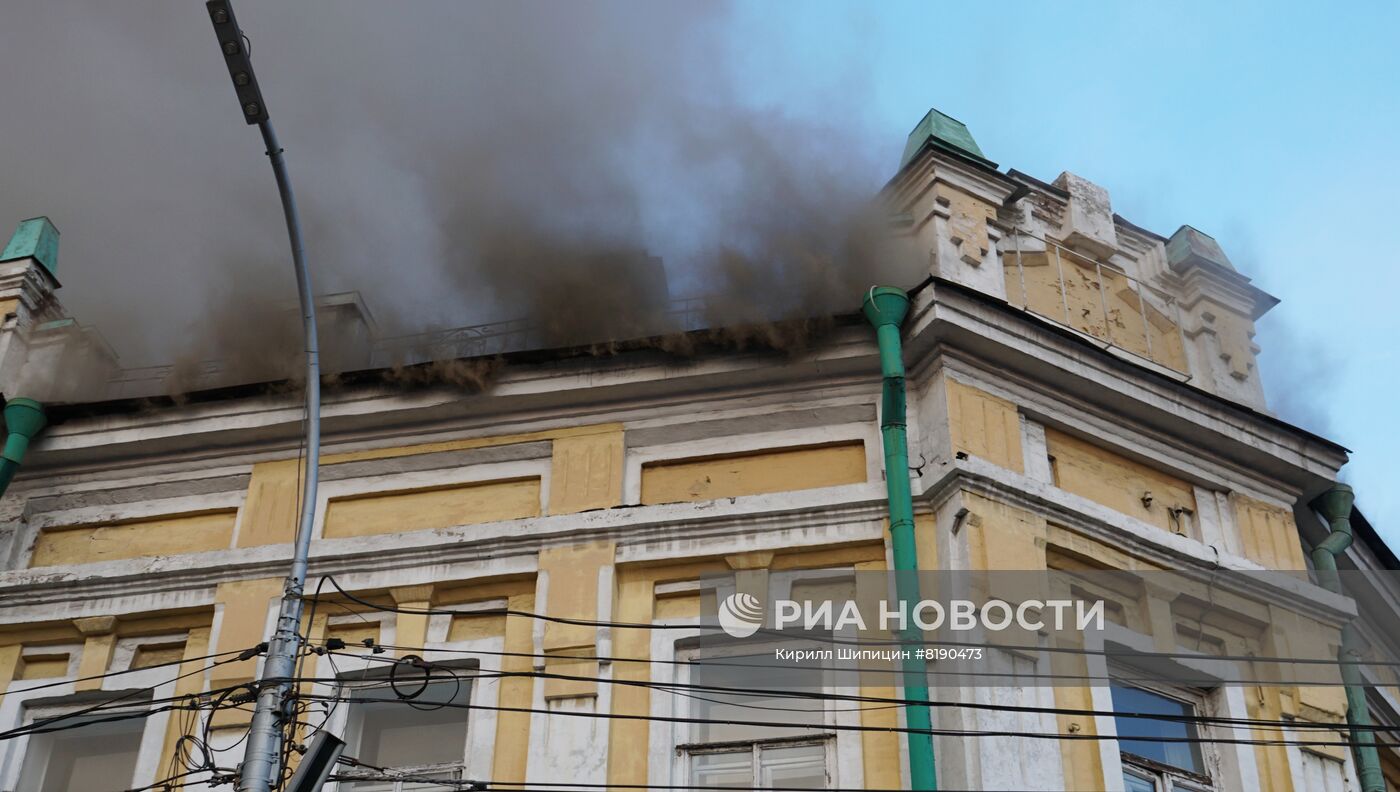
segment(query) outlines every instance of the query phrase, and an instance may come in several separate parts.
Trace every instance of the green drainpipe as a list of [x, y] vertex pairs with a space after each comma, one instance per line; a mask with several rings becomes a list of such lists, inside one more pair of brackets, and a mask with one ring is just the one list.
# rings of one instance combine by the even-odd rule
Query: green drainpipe
[[[1365, 695], [1365, 689], [1358, 664], [1361, 657], [1358, 649], [1360, 642], [1354, 624], [1348, 623], [1342, 627], [1340, 648], [1338, 654], [1347, 702], [1347, 722], [1352, 727], [1350, 737], [1362, 792], [1385, 792], [1386, 788]], [[1354, 497], [1352, 487], [1338, 483], [1313, 503], [1329, 522], [1331, 532], [1311, 553], [1321, 585], [1334, 593], [1343, 594], [1336, 559], [1354, 542], [1350, 520]]]
[[46, 424], [46, 416], [42, 406], [39, 402], [26, 398], [17, 398], [8, 401], [2, 411], [7, 434], [3, 449], [0, 453], [0, 497], [4, 494], [22, 462], [30, 441]]
[[[863, 303], [864, 316], [876, 328], [883, 381], [881, 428], [888, 498], [889, 524], [892, 539], [897, 595], [904, 609], [921, 600], [909, 473], [906, 427], [905, 373], [902, 358], [900, 327], [908, 311], [909, 297], [904, 291], [891, 287], [875, 287], [870, 290]], [[906, 705], [906, 724], [911, 731], [906, 734], [911, 790], [937, 790], [936, 765], [932, 738], [926, 663], [914, 656], [914, 650], [920, 646], [922, 637], [909, 619], [901, 636], [907, 655], [903, 662], [903, 698], [917, 703]]]

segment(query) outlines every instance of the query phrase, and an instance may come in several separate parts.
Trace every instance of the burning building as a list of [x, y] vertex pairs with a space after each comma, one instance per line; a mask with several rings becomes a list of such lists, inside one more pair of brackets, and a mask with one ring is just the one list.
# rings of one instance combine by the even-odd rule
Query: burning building
[[[557, 330], [513, 321], [394, 339], [380, 338], [365, 302], [347, 294], [322, 299], [332, 337], [351, 340], [326, 391], [320, 497], [313, 539], [295, 730], [301, 743], [324, 730], [347, 742], [338, 790], [495, 789], [909, 788], [906, 691], [898, 679], [791, 691], [769, 666], [736, 676], [730, 659], [767, 651], [714, 633], [714, 603], [737, 591], [763, 602], [893, 568], [886, 482], [908, 479], [916, 566], [923, 571], [1172, 571], [1190, 584], [1099, 586], [1109, 625], [1065, 654], [978, 637], [986, 671], [1054, 683], [949, 684], [930, 661], [933, 749], [940, 789], [1337, 790], [1400, 782], [1396, 663], [1394, 558], [1335, 483], [1346, 449], [1270, 415], [1260, 381], [1253, 323], [1274, 305], [1205, 233], [1185, 225], [1166, 238], [1115, 215], [1105, 189], [1069, 172], [1049, 182], [989, 162], [964, 125], [934, 110], [912, 131], [899, 168], [880, 196], [908, 314], [889, 321], [902, 348], [901, 402], [882, 394], [880, 346], [857, 293], [802, 344], [775, 351], [758, 329], [729, 330], [704, 301], [672, 301], [637, 323], [561, 347]], [[67, 315], [57, 300], [58, 232], [45, 218], [23, 222], [0, 261], [0, 381], [9, 400], [0, 522], [0, 789], [178, 788], [229, 779], [240, 758], [262, 645], [269, 637], [297, 523], [302, 411], [296, 383], [226, 383], [205, 363], [171, 396], [172, 369], [121, 370], [102, 338]], [[1255, 659], [1311, 650], [1330, 669], [1341, 651], [1347, 685], [1277, 675], [1265, 684]], [[898, 405], [907, 415], [908, 469], [887, 465], [880, 431]], [[1330, 589], [1327, 558], [1349, 575], [1346, 597]], [[1199, 670], [1184, 684], [1167, 667]]]

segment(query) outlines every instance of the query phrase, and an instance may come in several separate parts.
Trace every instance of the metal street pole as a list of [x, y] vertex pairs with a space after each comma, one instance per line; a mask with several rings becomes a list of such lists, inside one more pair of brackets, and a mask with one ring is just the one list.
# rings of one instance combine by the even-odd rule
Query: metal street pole
[[235, 19], [229, 0], [210, 0], [206, 4], [247, 123], [259, 126], [279, 191], [291, 249], [302, 316], [306, 358], [305, 411], [306, 439], [305, 477], [291, 570], [286, 578], [276, 626], [259, 683], [257, 700], [238, 783], [239, 792], [269, 792], [278, 779], [286, 731], [292, 722], [289, 695], [301, 642], [300, 630], [304, 590], [317, 495], [320, 440], [320, 385], [318, 344], [314, 300], [296, 206], [282, 150], [271, 125], [253, 73], [245, 39]]

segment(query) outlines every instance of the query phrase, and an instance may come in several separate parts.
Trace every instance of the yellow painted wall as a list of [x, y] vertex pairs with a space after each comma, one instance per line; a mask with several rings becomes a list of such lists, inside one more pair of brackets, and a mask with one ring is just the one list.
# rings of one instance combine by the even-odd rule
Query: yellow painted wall
[[154, 518], [67, 528], [52, 528], [41, 531], [36, 540], [30, 562], [31, 567], [77, 564], [141, 557], [205, 551], [228, 548], [231, 543], [236, 514], [233, 510], [179, 515], [165, 515]]
[[4, 696], [11, 682], [17, 678], [22, 669], [21, 653], [22, 647], [17, 644], [0, 646], [0, 702], [3, 702]]
[[328, 503], [323, 533], [326, 539], [444, 528], [460, 525], [537, 516], [540, 512], [540, 479], [525, 478], [361, 495], [333, 499]]
[[[38, 536], [30, 562], [32, 568], [181, 553], [292, 542], [298, 522], [297, 505], [301, 485], [298, 460], [288, 459], [253, 464], [246, 498], [241, 510], [169, 515], [113, 523], [47, 529]], [[553, 442], [551, 513], [559, 514], [620, 505], [622, 496], [623, 433], [621, 424], [601, 424], [518, 434], [392, 447], [324, 456], [321, 463], [327, 465], [549, 440]], [[540, 479], [518, 480], [388, 493], [331, 501], [324, 536], [355, 536], [425, 529], [539, 515]]]
[[[1047, 427], [1046, 440], [1056, 486], [1168, 531], [1175, 531], [1177, 527], [1167, 511], [1176, 505], [1188, 508], [1194, 513], [1198, 510], [1193, 489], [1188, 482], [1125, 457], [1081, 439]], [[1152, 493], [1152, 504], [1145, 507], [1141, 499], [1146, 491]]]
[[86, 637], [80, 656], [75, 691], [101, 690], [102, 685], [101, 676], [107, 672], [113, 656], [117, 638], [115, 631], [116, 619], [110, 616], [75, 620]]
[[163, 665], [183, 659], [186, 644], [185, 640], [177, 642], [154, 644], [143, 644], [136, 649], [131, 664], [131, 668], [144, 668]]
[[[1059, 742], [1065, 790], [1090, 790], [1103, 788], [1103, 770], [1097, 741], [1085, 739], [1081, 740], [1064, 740]], [[1061, 709], [1094, 710], [1091, 688], [1066, 684], [1053, 687], [1054, 706]], [[1051, 673], [1067, 677], [1086, 676], [1090, 673], [1084, 656], [1065, 653], [1049, 653]], [[1063, 734], [1076, 733], [1087, 735], [1097, 734], [1097, 724], [1093, 716], [1058, 714], [1056, 720], [1058, 731]]]
[[1019, 472], [1024, 471], [1019, 416], [1016, 406], [1010, 402], [950, 378], [946, 384], [951, 438], [954, 451], [985, 459], [1001, 467]]
[[[1008, 302], [1022, 307], [1184, 373], [1187, 367], [1183, 343], [1178, 323], [1153, 305], [1146, 294], [1140, 303], [1136, 285], [1124, 275], [1109, 268], [1096, 272], [1094, 267], [1067, 253], [1060, 253], [1058, 265], [1053, 252], [1022, 252], [1019, 257], [1012, 251], [1003, 255]], [[1059, 283], [1062, 270], [1065, 284], [1063, 291]]]
[[[240, 651], [254, 646], [271, 637], [268, 631], [268, 616], [272, 601], [282, 595], [284, 578], [264, 578], [221, 583], [216, 587], [215, 600], [222, 608], [216, 649], [219, 653]], [[212, 686], [218, 687], [252, 679], [256, 666], [256, 659], [217, 665], [211, 672]]]
[[21, 658], [18, 674], [18, 678], [22, 680], [46, 679], [62, 677], [67, 675], [71, 657], [68, 653], [56, 653], [54, 654], [33, 654]]
[[[210, 631], [207, 626], [190, 630], [185, 642], [178, 646], [173, 659], [184, 661], [177, 667], [172, 667], [172, 677], [182, 677], [176, 683], [176, 695], [186, 695], [196, 693], [204, 689], [204, 681], [201, 674], [196, 673], [205, 666], [206, 660], [200, 659], [209, 653], [208, 648]], [[183, 716], [181, 712], [175, 711], [167, 724], [160, 768], [171, 767], [175, 757], [175, 746], [178, 739], [196, 728], [198, 719]]]
[[988, 221], [996, 218], [996, 208], [983, 199], [939, 181], [935, 186], [936, 201], [947, 208], [949, 215], [949, 239], [957, 248], [960, 261], [972, 266], [979, 266], [989, 251], [990, 245], [988, 230]]
[[[611, 723], [608, 763], [608, 783], [617, 785], [648, 784], [649, 726], [647, 721], [617, 719]], [[619, 622], [650, 624], [654, 617], [654, 584], [650, 576], [632, 571], [618, 573], [616, 617]], [[612, 715], [645, 716], [650, 714], [650, 689], [639, 685], [619, 684], [612, 687]], [[613, 646], [616, 657], [645, 661], [650, 659], [650, 630], [620, 629], [614, 632]], [[646, 662], [618, 662], [613, 665], [613, 679], [624, 682], [645, 682], [650, 680], [650, 668]]]
[[614, 507], [622, 504], [622, 482], [625, 450], [623, 433], [620, 428], [612, 431], [559, 438], [553, 441], [549, 509], [549, 514], [562, 514]]
[[[528, 676], [507, 676], [500, 681], [498, 689], [498, 705], [504, 710], [498, 713], [492, 779], [504, 783], [522, 783], [526, 780], [529, 752], [530, 713], [509, 710], [528, 709], [533, 706], [533, 679]], [[525, 675], [532, 671], [533, 635], [534, 620], [524, 616], [506, 616], [504, 651], [511, 654], [501, 658], [501, 668], [505, 673]], [[508, 598], [508, 610], [520, 612], [532, 612], [535, 608], [534, 594], [519, 594]]]
[[329, 638], [338, 638], [348, 645], [354, 645], [361, 644], [366, 639], [378, 642], [381, 636], [381, 624], [377, 621], [357, 621], [334, 624], [328, 624], [324, 630], [324, 637]]
[[966, 531], [970, 560], [974, 569], [1003, 571], [1008, 570], [1041, 570], [1046, 568], [1046, 523], [1044, 519], [1032, 513], [965, 490], [963, 500], [970, 513], [962, 530]]
[[731, 455], [712, 456], [647, 464], [642, 469], [642, 503], [649, 504], [705, 500], [866, 482], [866, 462], [863, 442], [854, 442], [773, 450]]
[[[1254, 749], [1261, 787], [1272, 792], [1293, 792], [1294, 787], [1285, 747], [1280, 745], [1256, 745]], [[1276, 720], [1281, 719], [1280, 688], [1269, 685], [1258, 685], [1247, 688], [1245, 697], [1247, 717], [1260, 720]], [[1250, 730], [1252, 739], [1277, 741], [1277, 733], [1262, 727], [1256, 727]]]
[[1256, 331], [1252, 318], [1237, 313], [1221, 304], [1210, 299], [1201, 299], [1190, 306], [1190, 312], [1199, 318], [1197, 328], [1212, 330], [1217, 338], [1220, 356], [1226, 363], [1232, 377], [1243, 380], [1249, 377], [1256, 363], [1253, 339]]
[[[613, 563], [616, 548], [612, 542], [598, 542], [571, 546], [546, 548], [539, 553], [539, 570], [548, 576], [546, 614], [551, 617], [588, 621], [597, 620], [600, 573], [604, 567]], [[563, 675], [597, 677], [598, 661], [576, 658], [597, 656], [597, 628], [588, 624], [545, 622], [542, 643], [547, 671]], [[546, 699], [596, 695], [597, 683], [589, 681], [546, 679], [543, 686]]]
[[[897, 708], [873, 704], [860, 705], [860, 725], [870, 730], [861, 734], [864, 777], [862, 786], [867, 789], [898, 789], [902, 787], [901, 770], [899, 761], [901, 736], [893, 730], [899, 726], [899, 712]], [[886, 683], [892, 679], [889, 674], [880, 673], [872, 676], [863, 676], [859, 695], [881, 698], [898, 698], [902, 691]], [[878, 606], [878, 601], [888, 596], [887, 592], [870, 590], [869, 581], [877, 578], [873, 575], [858, 575], [856, 597], [863, 612], [873, 612]], [[883, 554], [884, 547], [878, 545], [882, 558], [858, 562], [853, 565], [857, 572], [879, 573], [887, 569]], [[926, 557], [921, 546], [919, 560], [921, 568], [935, 568]], [[881, 640], [881, 636], [873, 632], [869, 635], [861, 635], [865, 639]], [[923, 530], [918, 523], [921, 515], [916, 520], [916, 530]]]
[[298, 525], [297, 503], [300, 484], [298, 476], [299, 464], [296, 459], [253, 464], [247, 496], [241, 512], [237, 541], [238, 548], [292, 542]]
[[506, 616], [498, 614], [479, 614], [475, 615], [458, 615], [453, 617], [449, 627], [447, 640], [451, 643], [504, 635], [506, 627]]
[[398, 648], [394, 653], [401, 656], [421, 653], [426, 650], [428, 629], [435, 588], [432, 584], [419, 585], [394, 588], [390, 590], [390, 595], [396, 607], [400, 609], [395, 616], [395, 644]]
[[623, 429], [621, 424], [611, 423], [557, 428], [532, 432], [426, 443], [403, 446], [391, 446], [360, 451], [329, 454], [322, 457], [322, 464], [333, 464], [455, 451], [558, 439], [587, 435], [612, 433]]
[[1301, 542], [1291, 510], [1260, 501], [1235, 493], [1232, 497], [1235, 510], [1236, 526], [1241, 538], [1245, 556], [1268, 568], [1284, 570], [1301, 570], [1306, 568]]

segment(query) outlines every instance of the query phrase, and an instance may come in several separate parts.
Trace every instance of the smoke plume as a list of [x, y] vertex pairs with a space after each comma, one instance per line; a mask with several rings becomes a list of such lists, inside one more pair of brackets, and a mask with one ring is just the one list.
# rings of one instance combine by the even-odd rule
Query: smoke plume
[[[837, 90], [807, 89], [782, 106], [757, 102], [747, 86], [764, 78], [763, 68], [742, 67], [724, 34], [732, 9], [723, 3], [371, 2], [364, 0], [237, 0], [236, 8], [299, 194], [316, 292], [360, 291], [386, 336], [526, 317], [550, 346], [596, 343], [680, 329], [669, 298], [704, 294], [704, 324], [755, 324], [794, 319], [753, 339], [789, 344], [812, 324], [794, 321], [856, 307], [861, 290], [878, 280], [908, 281], [917, 271], [883, 253], [879, 220], [869, 207], [901, 140], [870, 146], [857, 112], [868, 78], [853, 72]], [[202, 2], [47, 3], [34, 1], [11, 6], [0, 29], [0, 67], [8, 76], [0, 132], [10, 163], [0, 201], [0, 221], [48, 213], [61, 230], [61, 297], [74, 315], [108, 336], [125, 366], [176, 362], [177, 382], [210, 358], [225, 361], [227, 377], [244, 380], [295, 374], [297, 324], [276, 318], [295, 298], [280, 209], [257, 131], [243, 124]]]

